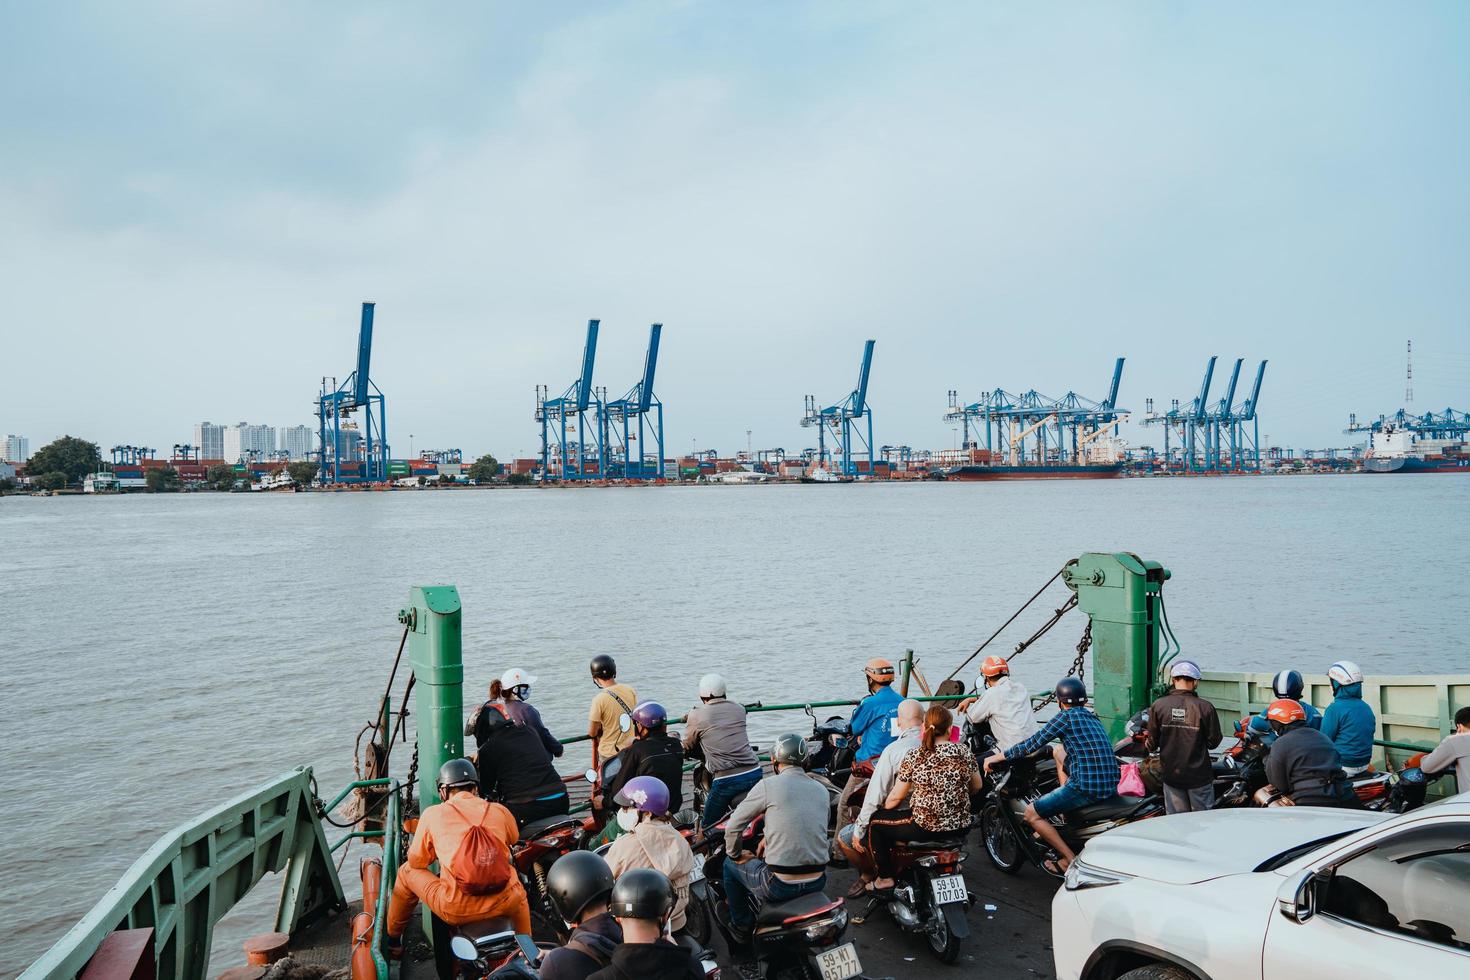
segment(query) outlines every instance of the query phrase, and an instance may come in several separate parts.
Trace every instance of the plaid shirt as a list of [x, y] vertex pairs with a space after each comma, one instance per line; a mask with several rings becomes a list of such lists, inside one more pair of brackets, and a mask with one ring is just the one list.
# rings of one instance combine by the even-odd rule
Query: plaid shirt
[[1050, 741], [1059, 738], [1066, 752], [1064, 768], [1070, 784], [1097, 801], [1116, 795], [1120, 775], [1118, 762], [1112, 744], [1102, 723], [1093, 712], [1085, 708], [1078, 707], [1061, 710], [1034, 735], [1004, 752], [1007, 759], [1014, 759], [1034, 752]]

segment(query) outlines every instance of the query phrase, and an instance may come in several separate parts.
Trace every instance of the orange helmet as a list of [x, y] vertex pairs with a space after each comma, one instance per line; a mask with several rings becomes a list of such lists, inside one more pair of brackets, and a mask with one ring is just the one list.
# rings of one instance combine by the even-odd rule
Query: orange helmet
[[986, 658], [981, 665], [981, 672], [984, 677], [991, 678], [1009, 674], [1008, 662], [1002, 657], [993, 655]]
[[880, 684], [890, 684], [894, 679], [894, 667], [891, 661], [883, 658], [872, 658], [865, 664], [864, 673], [869, 679]]
[[1281, 698], [1272, 702], [1266, 712], [1267, 720], [1286, 725], [1306, 721], [1306, 714], [1300, 702], [1292, 699]]

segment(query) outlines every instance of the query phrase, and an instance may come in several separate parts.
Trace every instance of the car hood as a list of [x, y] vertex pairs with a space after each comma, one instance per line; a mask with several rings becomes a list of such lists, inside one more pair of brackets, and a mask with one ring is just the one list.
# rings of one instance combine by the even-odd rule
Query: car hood
[[1233, 874], [1249, 872], [1271, 857], [1308, 842], [1368, 827], [1390, 818], [1387, 814], [1366, 811], [1308, 807], [1284, 807], [1276, 808], [1243, 808], [1170, 815], [1141, 821], [1107, 832], [1088, 843], [1080, 858], [1087, 865], [1163, 882], [1185, 884]]

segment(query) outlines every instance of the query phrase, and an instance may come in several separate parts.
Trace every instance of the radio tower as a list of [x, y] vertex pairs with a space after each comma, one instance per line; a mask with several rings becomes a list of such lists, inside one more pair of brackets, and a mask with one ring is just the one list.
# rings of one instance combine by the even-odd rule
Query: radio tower
[[1406, 385], [1405, 404], [1406, 410], [1412, 406], [1413, 398], [1412, 369], [1412, 340], [1410, 339], [1407, 343], [1406, 378]]

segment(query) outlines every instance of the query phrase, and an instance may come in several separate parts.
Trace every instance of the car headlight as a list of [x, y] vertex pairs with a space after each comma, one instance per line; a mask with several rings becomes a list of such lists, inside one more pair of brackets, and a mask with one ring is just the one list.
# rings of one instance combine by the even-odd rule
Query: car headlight
[[1069, 865], [1064, 878], [1064, 887], [1070, 891], [1081, 890], [1118, 884], [1131, 880], [1133, 876], [1090, 866], [1079, 860], [1075, 860]]

